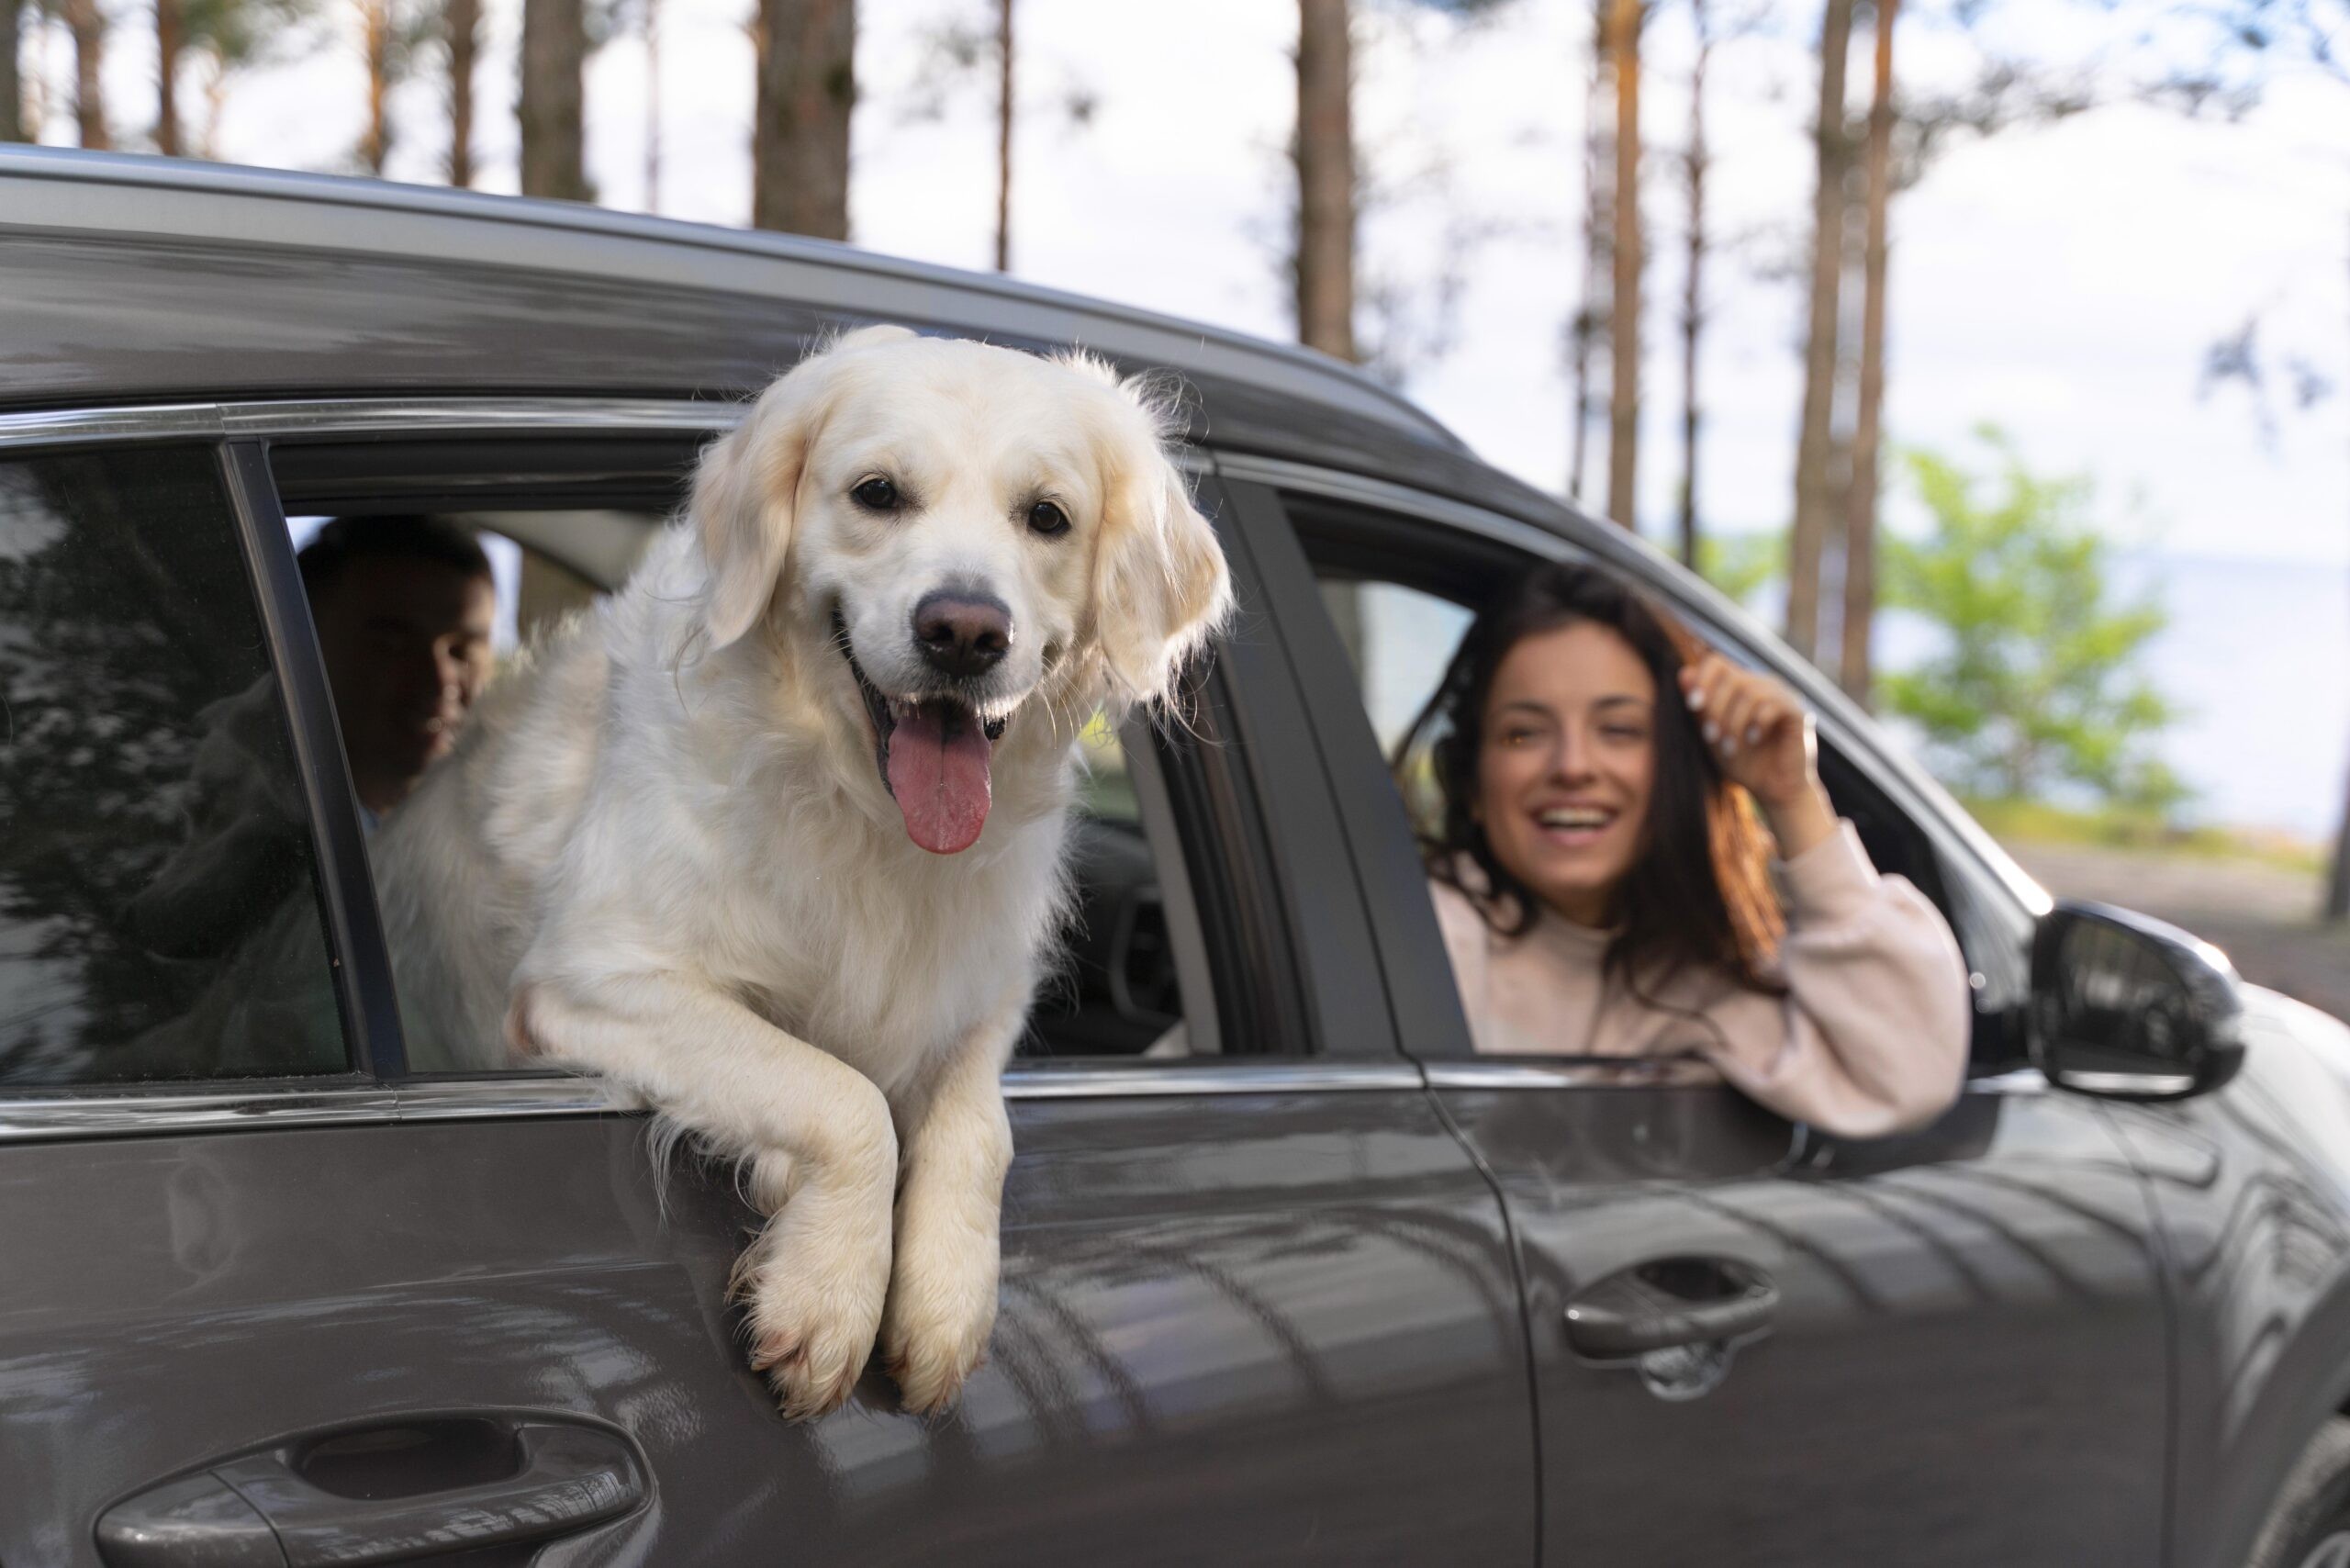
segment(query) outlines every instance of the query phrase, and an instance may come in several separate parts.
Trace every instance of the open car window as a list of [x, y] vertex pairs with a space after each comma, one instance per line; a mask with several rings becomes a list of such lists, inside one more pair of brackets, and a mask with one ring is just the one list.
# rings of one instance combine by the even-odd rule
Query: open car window
[[[1480, 607], [1534, 563], [1522, 553], [1497, 542], [1389, 514], [1373, 514], [1315, 498], [1291, 497], [1288, 505], [1336, 637], [1345, 650], [1382, 756], [1400, 763], [1395, 781], [1416, 833], [1436, 830], [1442, 812], [1426, 748], [1403, 749]], [[1823, 734], [1818, 760], [1822, 782], [1838, 813], [1852, 823], [1869, 859], [1879, 871], [1905, 878], [1934, 905], [1970, 953], [1986, 941], [1987, 923], [1970, 903], [1964, 879], [1951, 877], [1933, 842], [1863, 767]], [[2004, 1008], [1978, 1006], [1974, 1055], [1977, 1071], [2015, 1066], [2014, 1021]], [[1561, 1031], [1556, 1054], [1582, 1055], [1586, 1044], [1572, 1031]], [[1754, 655], [1732, 644], [1717, 644], [1735, 663], [1752, 664]], [[1466, 904], [1454, 900], [1449, 914], [1460, 926]]]
[[[487, 560], [489, 634], [478, 689], [458, 711], [433, 711], [418, 687], [433, 670], [432, 641], [453, 633], [449, 595], [436, 600], [413, 574], [359, 566], [344, 585], [373, 573], [390, 586], [368, 583], [368, 613], [381, 631], [353, 639], [335, 621], [350, 608], [351, 594], [312, 590], [312, 609], [366, 830], [372, 839], [403, 807], [371, 792], [362, 732], [386, 711], [396, 725], [446, 722], [460, 735], [503, 682], [529, 665], [531, 651], [623, 582], [681, 496], [685, 461], [665, 465], [643, 454], [644, 481], [614, 484], [609, 495], [570, 483], [544, 484], [550, 462], [521, 463], [504, 479], [485, 454], [468, 448], [464, 471], [434, 483], [435, 451], [420, 445], [408, 467], [379, 447], [367, 448], [359, 472], [319, 451], [290, 447], [278, 474], [294, 544], [307, 554], [352, 532], [397, 523], [471, 542]], [[1216, 979], [1190, 870], [1177, 799], [1202, 793], [1181, 774], [1200, 760], [1182, 725], [1159, 733], [1139, 718], [1120, 728], [1099, 720], [1084, 733], [1068, 856], [1072, 889], [1057, 964], [1041, 986], [1018, 1055], [1024, 1058], [1161, 1061], [1218, 1054], [1232, 1046], [1218, 1020]], [[507, 1057], [499, 1041], [447, 1050], [433, 1037], [431, 998], [401, 996], [412, 1071], [520, 1073], [546, 1070]], [[415, 767], [411, 790], [441, 766], [454, 735]], [[388, 666], [404, 658], [420, 673], [405, 684]]]

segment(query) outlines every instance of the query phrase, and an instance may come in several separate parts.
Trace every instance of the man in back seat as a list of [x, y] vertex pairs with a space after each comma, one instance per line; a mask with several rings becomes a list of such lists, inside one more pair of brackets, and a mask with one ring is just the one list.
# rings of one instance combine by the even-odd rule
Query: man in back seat
[[[436, 517], [401, 515], [339, 518], [329, 523], [297, 554], [363, 823], [370, 832], [449, 749], [490, 667], [496, 598], [488, 558], [472, 533]], [[274, 676], [204, 710], [192, 772], [186, 839], [132, 904], [131, 920], [147, 947], [166, 957], [191, 958], [222, 953], [260, 925], [301, 882], [308, 817], [291, 768], [257, 764], [285, 745]]]

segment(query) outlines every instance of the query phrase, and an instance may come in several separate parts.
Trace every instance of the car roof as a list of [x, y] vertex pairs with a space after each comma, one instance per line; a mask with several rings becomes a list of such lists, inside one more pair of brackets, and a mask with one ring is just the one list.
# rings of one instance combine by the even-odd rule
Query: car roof
[[0, 286], [11, 301], [0, 322], [0, 408], [274, 397], [533, 394], [738, 398], [763, 385], [826, 332], [877, 319], [1033, 348], [1081, 344], [1127, 367], [1176, 372], [1191, 387], [1196, 437], [1240, 450], [1390, 467], [1398, 449], [1461, 459], [1467, 449], [1434, 418], [1354, 368], [1308, 350], [1006, 279], [875, 254], [825, 241], [628, 215], [589, 206], [317, 174], [42, 147], [0, 146]]

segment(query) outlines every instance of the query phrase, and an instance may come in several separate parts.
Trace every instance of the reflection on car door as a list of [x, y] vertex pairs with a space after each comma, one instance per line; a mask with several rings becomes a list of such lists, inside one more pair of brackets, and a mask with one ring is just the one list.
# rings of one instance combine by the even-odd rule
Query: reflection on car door
[[[1940, 1123], [1914, 1136], [1861, 1144], [1801, 1133], [1718, 1083], [1661, 1081], [1654, 1063], [1582, 1064], [1472, 1057], [1401, 801], [1387, 778], [1344, 647], [1315, 609], [1313, 569], [1295, 543], [1259, 551], [1361, 866], [1391, 988], [1422, 997], [1406, 1046], [1426, 1063], [1448, 1113], [1499, 1181], [1523, 1249], [1541, 1432], [1548, 1562], [1630, 1568], [1728, 1558], [1742, 1564], [2146, 1564], [2161, 1561], [2166, 1455], [2166, 1334], [2159, 1268], [2143, 1189], [2099, 1107], [2050, 1090], [2033, 1073], [1976, 1083]], [[1234, 483], [1240, 510], [1280, 508], [1273, 491]]]
[[[1270, 1561], [1338, 1563], [1533, 1561], [1537, 1485], [1523, 1320], [1499, 1205], [1406, 1062], [1388, 1056], [1024, 1067], [1013, 1082], [1017, 1159], [1006, 1188], [1002, 1311], [990, 1357], [952, 1415], [928, 1424], [889, 1411], [885, 1387], [819, 1423], [786, 1425], [746, 1361], [725, 1281], [754, 1215], [723, 1169], [650, 1166], [643, 1119], [602, 1110], [594, 1086], [559, 1079], [341, 1080], [6, 1106], [0, 1131], [0, 1562], [96, 1564], [95, 1520], [125, 1501], [254, 1450], [296, 1473], [330, 1451], [348, 1469], [387, 1462], [419, 1506], [508, 1484], [483, 1458], [534, 1421], [586, 1421], [643, 1471], [644, 1504], [570, 1540], [561, 1562], [737, 1564], [792, 1558], [829, 1563]], [[1234, 727], [1218, 744], [1255, 767], [1262, 718], [1297, 705], [1270, 637], [1245, 625], [1225, 665]], [[1323, 931], [1310, 973], [1287, 972], [1313, 1039], [1364, 1016], [1364, 953]], [[252, 517], [248, 536], [282, 552], [279, 519]], [[1284, 896], [1355, 899], [1348, 883]], [[319, 1484], [314, 1507], [358, 1506]], [[290, 560], [263, 574], [290, 593]]]

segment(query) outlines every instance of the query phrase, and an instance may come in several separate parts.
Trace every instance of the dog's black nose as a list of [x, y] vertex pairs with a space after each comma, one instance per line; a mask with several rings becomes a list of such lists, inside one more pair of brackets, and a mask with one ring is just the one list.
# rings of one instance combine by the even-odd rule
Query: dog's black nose
[[913, 634], [926, 659], [937, 671], [958, 679], [984, 675], [1003, 658], [1013, 633], [1010, 608], [993, 597], [941, 590], [928, 594], [914, 607]]

